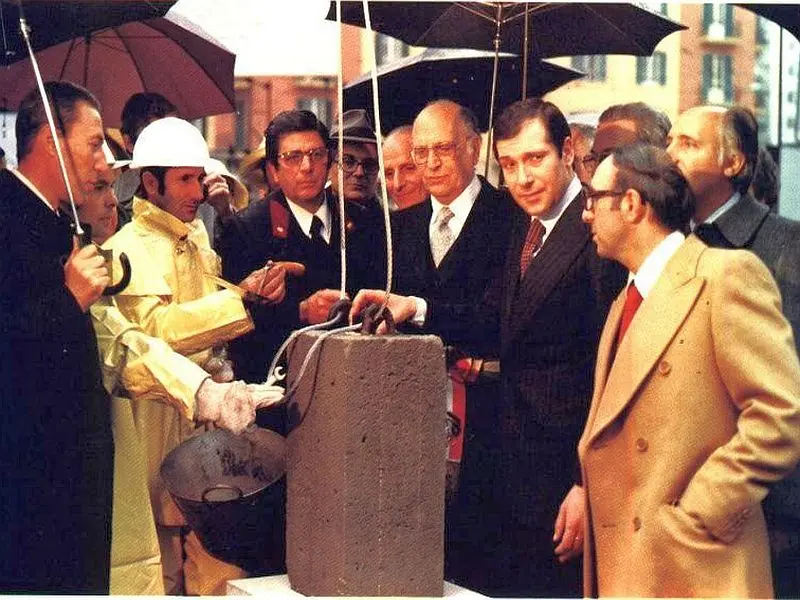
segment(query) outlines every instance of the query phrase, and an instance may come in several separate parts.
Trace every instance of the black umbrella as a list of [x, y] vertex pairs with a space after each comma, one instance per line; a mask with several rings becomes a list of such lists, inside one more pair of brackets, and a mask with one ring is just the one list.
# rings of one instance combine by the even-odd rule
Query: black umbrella
[[770, 20], [789, 31], [796, 39], [800, 40], [800, 5], [796, 4], [739, 4], [740, 7], [751, 11], [760, 16]]
[[[382, 66], [377, 70], [379, 98], [387, 99], [381, 106], [381, 127], [384, 132], [400, 125], [410, 123], [427, 102], [437, 99], [451, 99], [472, 109], [477, 116], [483, 129], [488, 129], [488, 116], [485, 108], [489, 105], [494, 58], [494, 52], [465, 49], [428, 49], [422, 52]], [[526, 92], [531, 96], [540, 96], [582, 76], [580, 72], [544, 61], [530, 61]], [[501, 109], [519, 99], [520, 85], [519, 56], [504, 53], [499, 56], [499, 78], [496, 93], [496, 104]], [[372, 82], [369, 72], [350, 82], [344, 89], [345, 108], [365, 108], [372, 114]]]
[[[650, 55], [663, 37], [687, 27], [633, 3], [527, 2], [428, 2], [381, 1], [368, 3], [372, 29], [416, 46], [460, 48], [492, 50], [497, 39], [499, 51], [521, 53], [524, 46], [526, 11], [530, 34], [529, 53], [536, 57], [600, 54], [619, 54]], [[362, 2], [344, 1], [342, 5], [342, 22], [365, 27]], [[336, 20], [335, 3], [332, 3], [327, 19]]]
[[[495, 94], [500, 51], [519, 53], [525, 66], [529, 56], [536, 58], [593, 54], [620, 54], [649, 55], [664, 37], [686, 27], [643, 7], [629, 3], [592, 3], [570, 2], [543, 3], [529, 2], [422, 2], [383, 1], [369, 3], [371, 29], [417, 46], [494, 50], [496, 54], [495, 71], [491, 86], [488, 123], [493, 125], [495, 109]], [[363, 2], [341, 1], [341, 22], [365, 27]], [[528, 68], [523, 65], [520, 97], [524, 97]], [[336, 2], [332, 1], [327, 19], [337, 20]], [[486, 146], [491, 144], [491, 130]]]
[[108, 27], [113, 27], [124, 23], [164, 16], [177, 0], [0, 0], [0, 18], [2, 53], [0, 64], [4, 66], [29, 57], [19, 29], [20, 4], [30, 31], [31, 45], [35, 51]]

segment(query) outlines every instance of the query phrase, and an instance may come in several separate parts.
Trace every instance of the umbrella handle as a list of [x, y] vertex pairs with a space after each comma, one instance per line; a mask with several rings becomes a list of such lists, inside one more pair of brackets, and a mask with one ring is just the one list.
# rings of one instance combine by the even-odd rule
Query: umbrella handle
[[[122, 269], [122, 276], [119, 282], [105, 288], [103, 292], [103, 296], [109, 296], [116, 295], [127, 287], [131, 280], [132, 270], [129, 259], [125, 253], [121, 253], [119, 259]], [[76, 234], [79, 238], [80, 247], [84, 247], [92, 243], [91, 238], [91, 225], [84, 224], [81, 232]], [[112, 259], [112, 250], [104, 250], [98, 247], [98, 250], [108, 264]]]

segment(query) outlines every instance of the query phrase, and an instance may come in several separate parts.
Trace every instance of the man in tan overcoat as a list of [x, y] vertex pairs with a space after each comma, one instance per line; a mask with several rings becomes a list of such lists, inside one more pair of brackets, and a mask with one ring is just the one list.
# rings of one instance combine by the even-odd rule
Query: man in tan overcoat
[[721, 596], [768, 597], [773, 595], [766, 528], [761, 504], [770, 486], [791, 470], [800, 456], [800, 368], [789, 324], [782, 315], [779, 291], [765, 266], [748, 251], [711, 249], [694, 236], [683, 236], [694, 202], [685, 180], [664, 151], [640, 144], [619, 149], [601, 163], [593, 177], [583, 218], [590, 226], [599, 254], [617, 260], [630, 270], [629, 285], [612, 305], [600, 342], [592, 403], [579, 449], [586, 500], [584, 582], [586, 595], [705, 597]]

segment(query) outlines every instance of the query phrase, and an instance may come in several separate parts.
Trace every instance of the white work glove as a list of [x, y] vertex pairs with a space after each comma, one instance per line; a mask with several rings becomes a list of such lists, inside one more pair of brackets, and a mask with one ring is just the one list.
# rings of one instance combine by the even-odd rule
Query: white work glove
[[198, 390], [196, 397], [196, 418], [200, 421], [211, 421], [217, 426], [238, 435], [255, 422], [255, 412], [257, 408], [278, 403], [283, 399], [284, 391], [282, 387], [269, 385], [249, 384], [239, 381], [228, 383], [217, 383], [210, 379], [206, 379]]

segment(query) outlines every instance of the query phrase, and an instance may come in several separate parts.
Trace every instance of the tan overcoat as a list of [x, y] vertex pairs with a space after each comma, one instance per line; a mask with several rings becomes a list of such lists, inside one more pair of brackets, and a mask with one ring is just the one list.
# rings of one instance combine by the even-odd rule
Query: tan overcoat
[[640, 307], [614, 357], [617, 334], [625, 295], [624, 291], [612, 306], [600, 341], [592, 405], [578, 449], [587, 498], [584, 586], [586, 596], [715, 596], [768, 597], [773, 595], [766, 530], [761, 505], [770, 485], [793, 468], [800, 455], [800, 369], [790, 327], [782, 315], [779, 294], [770, 273], [756, 257], [747, 251], [710, 249], [691, 235], [673, 256], [652, 291]]

